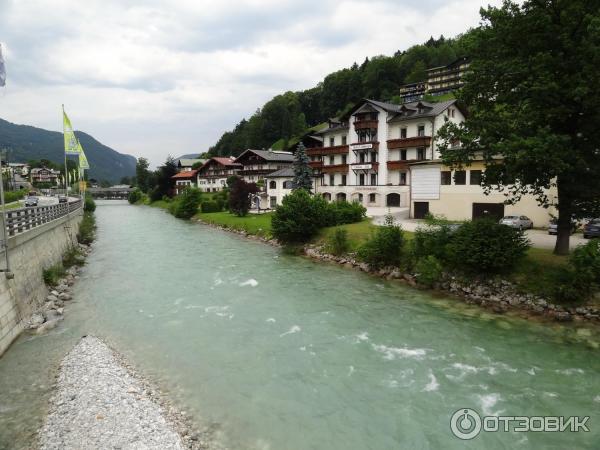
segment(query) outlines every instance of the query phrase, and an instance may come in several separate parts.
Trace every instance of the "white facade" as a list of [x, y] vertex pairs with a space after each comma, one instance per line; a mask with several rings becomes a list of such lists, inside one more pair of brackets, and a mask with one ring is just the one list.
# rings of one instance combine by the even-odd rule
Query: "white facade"
[[274, 176], [276, 177], [266, 176], [265, 179], [266, 206], [263, 202], [262, 208], [266, 207], [273, 209], [282, 204], [283, 198], [292, 191], [293, 176]]

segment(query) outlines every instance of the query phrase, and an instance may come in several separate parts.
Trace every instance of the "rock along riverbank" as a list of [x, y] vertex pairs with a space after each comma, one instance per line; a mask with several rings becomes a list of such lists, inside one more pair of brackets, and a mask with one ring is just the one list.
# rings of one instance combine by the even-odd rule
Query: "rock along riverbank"
[[145, 449], [168, 450], [208, 448], [198, 435], [191, 433], [185, 417], [161, 401], [160, 394], [146, 381], [133, 370], [121, 356], [96, 337], [86, 336], [65, 356], [61, 364], [55, 393], [50, 401], [49, 413], [39, 433], [39, 447], [43, 450], [66, 449]]

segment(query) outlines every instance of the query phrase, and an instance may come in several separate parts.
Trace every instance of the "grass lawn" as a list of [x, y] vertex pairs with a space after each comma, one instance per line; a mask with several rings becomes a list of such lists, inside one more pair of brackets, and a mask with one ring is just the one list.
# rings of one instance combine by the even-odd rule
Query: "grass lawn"
[[235, 230], [246, 231], [247, 233], [267, 237], [271, 237], [271, 218], [274, 213], [256, 214], [249, 214], [243, 217], [239, 217], [228, 212], [204, 213], [199, 212], [194, 217], [208, 223], [224, 226]]
[[513, 274], [510, 278], [521, 288], [525, 291], [533, 293], [541, 296], [550, 297], [552, 289], [556, 286], [557, 277], [560, 270], [568, 261], [568, 256], [559, 256], [552, 253], [551, 249], [529, 248], [527, 255], [515, 270]]

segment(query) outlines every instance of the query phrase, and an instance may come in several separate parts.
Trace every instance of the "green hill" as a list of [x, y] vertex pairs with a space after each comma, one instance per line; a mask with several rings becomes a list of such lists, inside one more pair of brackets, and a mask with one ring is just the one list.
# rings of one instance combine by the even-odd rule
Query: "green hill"
[[[58, 164], [64, 164], [64, 143], [62, 133], [50, 131], [26, 125], [17, 125], [4, 120], [0, 119], [0, 149], [5, 148], [10, 149], [9, 156], [10, 162], [26, 162], [30, 160], [36, 160], [47, 159]], [[75, 133], [84, 149], [90, 165], [89, 178], [94, 178], [100, 180], [106, 180], [112, 183], [118, 183], [122, 177], [135, 175], [136, 160], [133, 156], [120, 153], [104, 145], [86, 133], [78, 131]]]

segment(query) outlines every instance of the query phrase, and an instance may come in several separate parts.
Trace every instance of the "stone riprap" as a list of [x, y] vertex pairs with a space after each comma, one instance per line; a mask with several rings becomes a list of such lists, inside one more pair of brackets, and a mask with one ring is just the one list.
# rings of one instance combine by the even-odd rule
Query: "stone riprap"
[[169, 421], [163, 407], [153, 400], [148, 388], [143, 381], [122, 363], [119, 356], [100, 340], [94, 337], [88, 336], [82, 338], [78, 344], [69, 352], [62, 362], [57, 382], [57, 389], [50, 402], [50, 410], [43, 426], [39, 433], [41, 449], [156, 449], [164, 450], [189, 448], [181, 438], [175, 425]]

